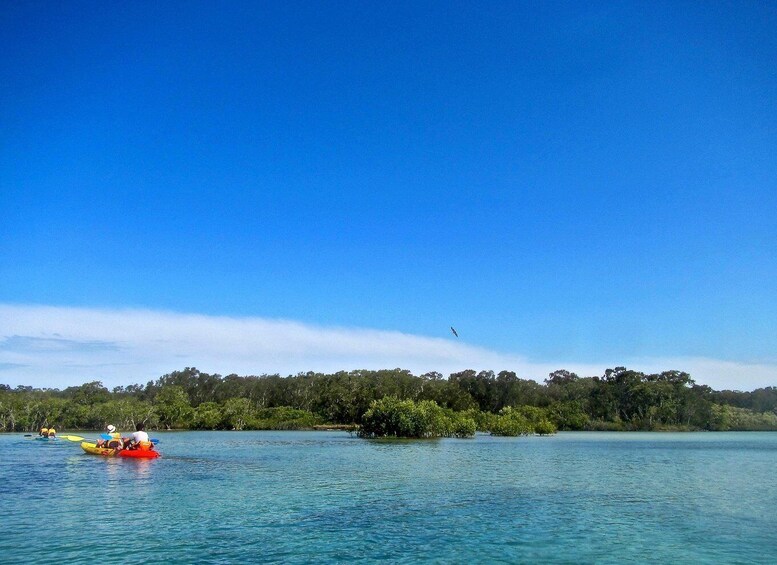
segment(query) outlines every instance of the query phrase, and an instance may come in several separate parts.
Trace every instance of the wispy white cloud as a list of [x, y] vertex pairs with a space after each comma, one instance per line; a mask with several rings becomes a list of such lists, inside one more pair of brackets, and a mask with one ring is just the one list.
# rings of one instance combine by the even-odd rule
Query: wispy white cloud
[[431, 370], [445, 374], [466, 369], [512, 370], [520, 377], [541, 381], [553, 370], [564, 368], [584, 376], [601, 375], [605, 368], [618, 365], [648, 372], [676, 369], [688, 371], [698, 381], [717, 389], [730, 388], [745, 390], [777, 384], [777, 366], [765, 364], [744, 364], [711, 359], [683, 358], [616, 360], [612, 363], [581, 363], [557, 360], [536, 362], [522, 355], [497, 352], [470, 345], [463, 341], [357, 328], [321, 327], [292, 321], [211, 316], [144, 310], [117, 310], [0, 304], [0, 383], [63, 388], [93, 380], [102, 380], [108, 387], [147, 382], [173, 370], [193, 365], [204, 371], [225, 374], [295, 374], [302, 371], [334, 372], [339, 370], [401, 368], [420, 374]]
[[631, 358], [626, 366], [648, 373], [660, 372], [670, 369], [682, 370], [690, 374], [698, 384], [705, 384], [716, 390], [741, 390], [745, 391], [768, 386], [777, 386], [777, 364], [735, 362], [723, 360], [699, 357], [678, 357], [644, 358]]

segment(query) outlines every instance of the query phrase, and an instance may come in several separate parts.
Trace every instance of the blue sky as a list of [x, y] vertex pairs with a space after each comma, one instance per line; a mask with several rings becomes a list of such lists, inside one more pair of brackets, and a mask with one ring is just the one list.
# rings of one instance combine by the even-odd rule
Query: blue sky
[[507, 369], [540, 381], [554, 368], [567, 368], [588, 376], [620, 364], [644, 371], [679, 369], [718, 389], [777, 385], [777, 33], [775, 3], [734, 3], [304, 2], [67, 3], [9, 2], [0, 19], [0, 383], [67, 386], [97, 379], [113, 385], [143, 382], [187, 365], [222, 374], [402, 367], [415, 370]]

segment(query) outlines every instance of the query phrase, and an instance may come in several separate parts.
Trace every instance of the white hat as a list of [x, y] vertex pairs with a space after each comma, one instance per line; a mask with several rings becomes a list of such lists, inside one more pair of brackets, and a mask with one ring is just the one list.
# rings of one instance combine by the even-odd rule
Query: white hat
[[108, 425], [107, 428], [108, 432], [112, 433], [115, 432], [116, 429], [114, 425]]

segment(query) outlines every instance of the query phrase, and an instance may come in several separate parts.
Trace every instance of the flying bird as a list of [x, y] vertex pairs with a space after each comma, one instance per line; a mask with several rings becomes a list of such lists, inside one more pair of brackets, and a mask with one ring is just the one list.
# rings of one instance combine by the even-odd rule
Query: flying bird
[[451, 332], [454, 333], [452, 334], [458, 338], [459, 337], [457, 332], [454, 327], [451, 326]]

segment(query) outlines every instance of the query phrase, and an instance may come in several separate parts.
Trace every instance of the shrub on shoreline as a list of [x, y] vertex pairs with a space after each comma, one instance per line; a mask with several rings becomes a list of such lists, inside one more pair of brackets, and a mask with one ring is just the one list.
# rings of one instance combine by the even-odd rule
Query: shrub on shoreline
[[516, 408], [506, 407], [490, 419], [488, 431], [493, 435], [504, 436], [513, 436], [537, 434], [542, 435], [548, 435], [556, 433], [557, 429], [543, 409], [530, 406], [523, 406]]
[[362, 420], [358, 435], [367, 438], [393, 437], [402, 438], [468, 437], [474, 436], [476, 429], [475, 421], [466, 415], [441, 408], [436, 402], [429, 400], [417, 402], [410, 400], [401, 400], [394, 396], [386, 396], [381, 399], [372, 401]]

